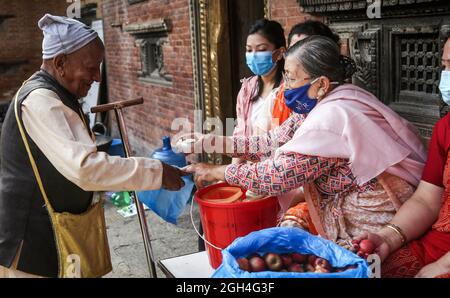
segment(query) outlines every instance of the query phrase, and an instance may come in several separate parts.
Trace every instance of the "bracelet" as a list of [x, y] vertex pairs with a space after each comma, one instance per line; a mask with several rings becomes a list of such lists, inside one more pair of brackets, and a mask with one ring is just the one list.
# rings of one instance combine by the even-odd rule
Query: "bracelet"
[[403, 245], [407, 242], [407, 238], [403, 231], [397, 226], [393, 224], [389, 223], [384, 226], [388, 228], [389, 228], [394, 231], [400, 236], [402, 245]]

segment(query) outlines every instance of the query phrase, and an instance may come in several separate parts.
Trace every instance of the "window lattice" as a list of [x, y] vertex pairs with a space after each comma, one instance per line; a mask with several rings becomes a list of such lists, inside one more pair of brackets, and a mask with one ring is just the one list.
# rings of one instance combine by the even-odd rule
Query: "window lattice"
[[154, 80], [161, 82], [172, 82], [172, 77], [166, 73], [164, 63], [164, 59], [162, 45], [163, 44], [160, 38], [149, 38], [143, 38], [137, 40], [137, 45], [140, 49], [141, 63], [141, 68], [138, 74], [140, 78]]
[[441, 68], [440, 67], [439, 44], [438, 37], [415, 36], [402, 36], [400, 39], [401, 63], [400, 67], [401, 71], [401, 91], [413, 91], [434, 94], [438, 94], [439, 77]]

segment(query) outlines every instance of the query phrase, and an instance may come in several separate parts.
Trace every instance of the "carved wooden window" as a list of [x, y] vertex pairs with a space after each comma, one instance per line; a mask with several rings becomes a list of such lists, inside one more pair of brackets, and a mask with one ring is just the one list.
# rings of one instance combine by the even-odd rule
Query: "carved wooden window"
[[141, 70], [137, 72], [140, 78], [151, 80], [156, 83], [172, 82], [172, 77], [166, 73], [164, 65], [164, 61], [163, 48], [164, 40], [159, 38], [149, 37], [149, 38], [136, 39], [136, 44], [140, 50], [141, 64]]
[[399, 55], [397, 65], [397, 77], [401, 79], [397, 86], [397, 99], [400, 100], [404, 97], [410, 97], [412, 91], [416, 97], [424, 93], [424, 95], [438, 95], [439, 78], [441, 69], [440, 66], [440, 48], [438, 34], [430, 34], [422, 35], [413, 34], [409, 35], [402, 35], [395, 37], [396, 51], [397, 55]]
[[154, 20], [149, 22], [129, 24], [124, 26], [124, 30], [136, 37], [136, 45], [139, 50], [141, 65], [137, 74], [141, 81], [163, 85], [172, 85], [172, 76], [166, 72], [164, 61], [164, 46], [168, 41], [168, 34], [171, 29], [171, 25], [169, 21], [164, 19]]
[[400, 26], [392, 29], [391, 39], [392, 47], [392, 63], [390, 67], [390, 75], [392, 88], [389, 103], [394, 110], [417, 126], [424, 137], [429, 138], [431, 134], [435, 122], [439, 120], [440, 114], [440, 100], [439, 86], [441, 67], [441, 45], [438, 26], [424, 24], [420, 27]]
[[450, 7], [448, 0], [396, 0], [382, 1], [381, 18], [369, 19], [366, 10], [367, 2], [356, 0], [298, 0], [305, 9], [326, 17], [331, 26], [340, 36], [342, 41], [357, 64], [357, 71], [352, 79], [354, 83], [370, 91], [395, 111], [418, 127], [423, 137], [430, 138], [434, 124], [438, 121], [445, 109], [442, 104], [438, 87], [441, 73], [441, 60], [443, 42], [442, 38], [443, 34], [450, 23]]

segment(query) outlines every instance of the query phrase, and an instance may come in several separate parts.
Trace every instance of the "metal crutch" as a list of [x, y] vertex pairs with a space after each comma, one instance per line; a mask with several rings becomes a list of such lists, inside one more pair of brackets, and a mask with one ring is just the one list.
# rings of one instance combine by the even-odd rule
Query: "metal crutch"
[[[129, 141], [124, 119], [122, 109], [126, 107], [143, 104], [144, 101], [143, 98], [138, 98], [138, 99], [123, 101], [107, 104], [97, 106], [90, 109], [92, 113], [108, 112], [109, 111], [114, 110], [118, 124], [118, 126], [122, 141], [126, 158], [131, 157], [131, 147]], [[146, 256], [149, 272], [152, 279], [157, 277], [153, 252], [151, 245], [150, 237], [143, 204], [138, 200], [137, 193], [133, 190], [132, 193], [135, 199], [135, 203], [138, 215], [140, 227], [142, 234]]]

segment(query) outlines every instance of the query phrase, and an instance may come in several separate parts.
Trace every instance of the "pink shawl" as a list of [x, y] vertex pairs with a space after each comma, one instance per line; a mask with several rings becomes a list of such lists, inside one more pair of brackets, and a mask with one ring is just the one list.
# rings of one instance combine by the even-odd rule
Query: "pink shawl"
[[233, 136], [251, 136], [252, 132], [251, 121], [247, 121], [251, 118], [252, 103], [251, 99], [255, 96], [258, 91], [258, 76], [254, 76], [242, 80], [242, 85], [237, 97], [236, 111], [237, 115], [237, 124], [234, 130]]
[[401, 178], [416, 186], [418, 185], [426, 159], [426, 150], [416, 128], [381, 102], [372, 94], [352, 84], [346, 84], [335, 89], [314, 108], [294, 135], [290, 141], [277, 150], [277, 154], [284, 152], [295, 152], [307, 155], [327, 157], [333, 157], [349, 159], [351, 169], [356, 178], [356, 182], [361, 185], [380, 175], [385, 171]]

